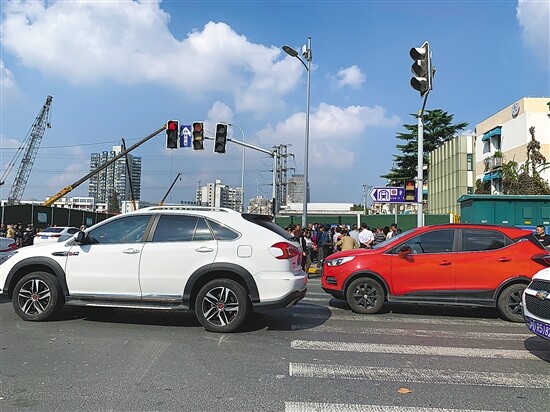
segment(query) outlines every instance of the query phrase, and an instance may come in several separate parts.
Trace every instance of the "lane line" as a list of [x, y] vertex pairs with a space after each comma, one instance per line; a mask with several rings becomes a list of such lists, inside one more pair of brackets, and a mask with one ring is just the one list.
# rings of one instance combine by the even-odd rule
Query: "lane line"
[[408, 345], [378, 344], [374, 343], [337, 342], [293, 340], [291, 343], [291, 348], [304, 350], [352, 352], [365, 353], [373, 353], [415, 355], [442, 356], [455, 357], [486, 358], [501, 359], [528, 360], [539, 360], [541, 359], [550, 361], [550, 351], [533, 351], [532, 353], [526, 350], [513, 350], [490, 348], [492, 349], [434, 346]]
[[403, 368], [369, 367], [298, 363], [289, 363], [289, 375], [294, 377], [342, 379], [385, 381], [404, 383], [425, 383], [443, 385], [465, 385], [510, 387], [534, 389], [550, 389], [550, 376], [518, 373], [501, 373], [443, 370]]

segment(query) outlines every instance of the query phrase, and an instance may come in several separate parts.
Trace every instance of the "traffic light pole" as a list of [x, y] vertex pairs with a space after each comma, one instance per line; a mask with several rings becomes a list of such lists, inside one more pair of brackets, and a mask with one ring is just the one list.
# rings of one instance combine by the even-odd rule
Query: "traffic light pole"
[[423, 115], [429, 93], [429, 91], [424, 95], [424, 99], [422, 107], [418, 115], [418, 142], [417, 185], [417, 226], [419, 227], [424, 226], [423, 197], [423, 168], [424, 164], [423, 141]]

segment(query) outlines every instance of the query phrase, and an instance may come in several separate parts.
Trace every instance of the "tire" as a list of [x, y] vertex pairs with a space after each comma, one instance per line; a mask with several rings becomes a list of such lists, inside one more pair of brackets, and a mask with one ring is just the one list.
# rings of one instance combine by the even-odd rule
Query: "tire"
[[498, 298], [497, 304], [500, 315], [506, 320], [519, 323], [524, 321], [522, 310], [522, 294], [527, 285], [523, 284], [515, 284], [507, 287], [502, 291]]
[[206, 330], [211, 332], [226, 333], [234, 331], [242, 325], [248, 316], [251, 306], [246, 290], [238, 283], [229, 279], [217, 279], [209, 282], [201, 288], [197, 295], [195, 303], [195, 309], [197, 318], [202, 325]]
[[383, 289], [379, 282], [370, 278], [358, 278], [349, 285], [346, 292], [346, 299], [352, 310], [357, 313], [368, 314], [373, 314], [379, 312], [382, 308], [385, 298]]
[[42, 321], [48, 319], [59, 310], [62, 305], [63, 299], [61, 289], [56, 277], [46, 272], [33, 272], [25, 276], [17, 282], [13, 292], [12, 301], [16, 314], [25, 321]]

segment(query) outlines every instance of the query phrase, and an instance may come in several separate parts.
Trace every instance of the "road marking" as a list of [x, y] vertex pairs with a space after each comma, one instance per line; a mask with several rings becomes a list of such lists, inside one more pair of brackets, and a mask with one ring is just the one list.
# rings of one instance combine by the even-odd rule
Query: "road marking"
[[516, 373], [500, 373], [482, 372], [426, 369], [373, 367], [299, 363], [289, 363], [289, 375], [294, 377], [342, 379], [385, 381], [404, 383], [420, 383], [489, 386], [525, 388], [534, 389], [550, 389], [550, 375], [540, 375]]
[[366, 412], [364, 411], [372, 412], [496, 412], [494, 411], [469, 410], [461, 409], [428, 408], [418, 407], [411, 407], [384, 405], [369, 405], [353, 404], [331, 403], [290, 402], [285, 402], [285, 412]]
[[336, 332], [340, 334], [355, 334], [378, 335], [405, 336], [443, 338], [458, 339], [474, 339], [487, 340], [510, 341], [522, 341], [534, 336], [529, 333], [502, 333], [480, 332], [458, 331], [426, 330], [413, 330], [389, 328], [382, 328], [354, 329], [352, 330], [348, 327], [343, 327], [324, 325], [309, 324], [303, 323], [297, 323], [292, 325], [292, 331], [304, 330], [314, 332]]
[[454, 325], [473, 326], [477, 325], [482, 326], [486, 325], [494, 327], [503, 326], [511, 328], [527, 328], [523, 323], [506, 322], [496, 319], [457, 319], [443, 316], [440, 318], [427, 318], [422, 315], [418, 315], [418, 317], [404, 316], [401, 317], [381, 315], [365, 315], [355, 314], [349, 315], [313, 313], [328, 310], [332, 312], [349, 312], [349, 311], [329, 307], [315, 308], [314, 310], [312, 305], [296, 305], [293, 310], [293, 317], [303, 318], [344, 321], [406, 323], [444, 325]]
[[492, 358], [526, 360], [524, 359], [539, 360], [541, 359], [550, 361], [550, 351], [536, 351], [530, 352], [526, 350], [488, 349], [455, 347], [433, 346], [381, 344], [371, 343], [341, 342], [311, 341], [301, 340], [293, 340], [290, 346], [294, 349], [317, 350], [370, 353], [400, 354], [411, 355], [445, 356], [460, 357]]
[[301, 300], [304, 301], [313, 301], [322, 302], [326, 302], [328, 303], [330, 301], [331, 297], [327, 296], [326, 298], [314, 297], [309, 297], [309, 293], [308, 295]]

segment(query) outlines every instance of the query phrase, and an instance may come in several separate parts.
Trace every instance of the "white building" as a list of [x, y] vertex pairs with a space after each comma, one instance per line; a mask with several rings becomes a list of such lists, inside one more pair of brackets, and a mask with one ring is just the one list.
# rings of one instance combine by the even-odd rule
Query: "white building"
[[197, 203], [213, 207], [223, 207], [232, 209], [238, 211], [242, 211], [242, 198], [243, 192], [241, 187], [232, 188], [222, 183], [221, 180], [216, 180], [215, 182], [209, 183], [205, 186], [201, 186], [197, 189], [196, 198]]
[[[527, 160], [527, 145], [532, 139], [529, 129], [535, 127], [535, 139], [541, 144], [540, 152], [550, 163], [550, 97], [538, 98], [524, 97], [476, 125], [476, 157], [476, 178], [484, 182], [490, 182], [492, 194], [499, 194], [502, 190], [502, 173], [501, 169], [503, 162], [514, 161], [521, 165]], [[541, 172], [541, 178], [550, 179], [550, 168]]]

